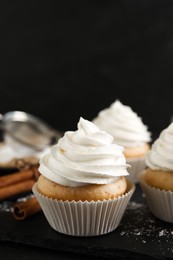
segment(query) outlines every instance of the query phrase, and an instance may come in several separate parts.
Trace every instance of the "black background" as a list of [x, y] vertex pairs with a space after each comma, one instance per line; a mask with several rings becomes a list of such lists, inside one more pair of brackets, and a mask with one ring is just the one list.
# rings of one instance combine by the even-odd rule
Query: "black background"
[[45, 120], [54, 127], [62, 131], [75, 129], [80, 116], [91, 121], [99, 111], [108, 106], [118, 98], [124, 105], [128, 105], [142, 117], [144, 123], [148, 125], [151, 132], [157, 134], [170, 123], [170, 119], [173, 113], [172, 93], [173, 79], [173, 1], [165, 0], [143, 0], [91, 1], [44, 1], [38, 0], [22, 1], [1, 1], [0, 8], [0, 112], [4, 113], [13, 110], [22, 110], [33, 114]]

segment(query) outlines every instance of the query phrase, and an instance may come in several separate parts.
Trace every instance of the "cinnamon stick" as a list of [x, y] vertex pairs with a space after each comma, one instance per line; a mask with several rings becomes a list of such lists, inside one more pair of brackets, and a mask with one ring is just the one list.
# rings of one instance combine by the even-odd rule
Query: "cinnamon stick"
[[27, 192], [32, 190], [32, 187], [35, 182], [35, 179], [29, 179], [27, 180], [21, 181], [17, 183], [4, 187], [0, 188], [0, 200], [2, 200], [10, 197], [21, 193], [23, 192]]
[[39, 177], [37, 176], [38, 174], [38, 166], [36, 167], [31, 167], [30, 169], [26, 169], [22, 171], [10, 174], [3, 176], [0, 177], [0, 188], [8, 186], [19, 182], [27, 180], [28, 179], [35, 178]]
[[40, 211], [41, 209], [41, 208], [38, 202], [34, 196], [33, 198], [31, 198], [26, 201], [18, 203], [14, 205], [13, 216], [16, 218], [14, 219], [21, 220], [26, 219], [28, 217]]

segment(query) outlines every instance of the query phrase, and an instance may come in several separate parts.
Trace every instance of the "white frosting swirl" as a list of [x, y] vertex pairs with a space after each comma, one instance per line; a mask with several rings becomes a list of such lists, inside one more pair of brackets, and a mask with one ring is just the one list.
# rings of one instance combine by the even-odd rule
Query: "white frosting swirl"
[[146, 125], [144, 125], [141, 118], [128, 106], [123, 105], [119, 100], [116, 100], [110, 107], [105, 109], [98, 113], [97, 118], [93, 119], [93, 123], [101, 129], [107, 132], [113, 136], [116, 143], [125, 147], [129, 147], [138, 146], [142, 145], [151, 141], [150, 135], [151, 135]]
[[74, 131], [67, 131], [62, 138], [59, 139], [58, 143], [51, 148], [49, 153], [42, 157], [40, 161], [39, 172], [47, 178], [55, 182], [65, 186], [70, 186], [74, 187], [89, 184], [106, 184], [118, 180], [122, 176], [128, 175], [126, 161], [123, 152], [124, 148], [113, 143], [113, 137], [105, 132], [98, 129], [92, 122], [85, 120], [81, 117], [78, 124], [78, 130]]
[[173, 123], [171, 123], [168, 127], [161, 132], [159, 137], [153, 144], [150, 151], [146, 156], [146, 162], [147, 166], [154, 170], [160, 170], [173, 171]]

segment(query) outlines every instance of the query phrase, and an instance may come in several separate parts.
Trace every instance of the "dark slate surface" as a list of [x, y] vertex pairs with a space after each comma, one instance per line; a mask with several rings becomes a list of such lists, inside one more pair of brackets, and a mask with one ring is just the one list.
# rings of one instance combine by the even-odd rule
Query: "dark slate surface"
[[105, 235], [94, 237], [74, 237], [61, 234], [52, 229], [47, 222], [42, 212], [35, 215], [24, 221], [16, 221], [10, 212], [0, 212], [0, 240], [4, 242], [13, 242], [27, 246], [32, 246], [35, 248], [44, 248], [62, 253], [62, 252], [79, 254], [84, 255], [88, 255], [96, 257], [117, 258], [121, 258], [130, 257], [136, 259], [162, 259], [173, 259], [173, 228], [172, 224], [161, 221], [154, 217], [150, 212], [145, 202], [145, 198], [143, 197], [140, 189], [137, 184], [137, 188], [124, 215], [119, 227], [111, 233]]
[[90, 120], [94, 118], [99, 111], [108, 106], [117, 98], [125, 104], [129, 105], [141, 116], [152, 132], [158, 133], [168, 124], [173, 112], [172, 97], [173, 75], [172, 71], [173, 61], [173, 0], [91, 1], [65, 1], [18, 0], [14, 1], [10, 0], [1, 2], [0, 18], [0, 112], [4, 113], [11, 110], [23, 110], [40, 117], [61, 131], [75, 129], [80, 116]]

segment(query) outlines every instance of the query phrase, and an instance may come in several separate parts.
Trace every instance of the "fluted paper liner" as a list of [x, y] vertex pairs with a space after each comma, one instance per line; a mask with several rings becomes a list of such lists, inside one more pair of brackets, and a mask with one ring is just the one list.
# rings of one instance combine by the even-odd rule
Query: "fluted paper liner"
[[38, 192], [36, 182], [33, 187], [33, 192], [39, 203], [48, 222], [52, 228], [61, 233], [69, 235], [78, 236], [95, 236], [105, 234], [110, 232], [116, 229], [120, 222], [126, 208], [127, 204], [135, 190], [135, 185], [129, 182], [127, 193], [115, 199], [111, 200], [97, 201], [98, 202], [90, 201], [92, 202], [84, 201], [86, 202], [78, 201], [61, 201], [54, 199], [49, 198], [45, 196]]
[[145, 158], [143, 157], [139, 158], [135, 158], [129, 159], [126, 160], [127, 164], [131, 165], [132, 166], [127, 169], [129, 173], [129, 176], [127, 176], [127, 179], [133, 182], [134, 183], [138, 183], [138, 174], [142, 172], [146, 167]]
[[173, 223], [173, 193], [172, 191], [160, 190], [160, 189], [149, 186], [145, 181], [144, 178], [145, 171], [143, 171], [143, 172], [139, 174], [138, 179], [139, 179], [139, 183], [143, 192], [145, 195], [147, 203], [152, 213], [158, 218], [166, 222], [168, 222]]

